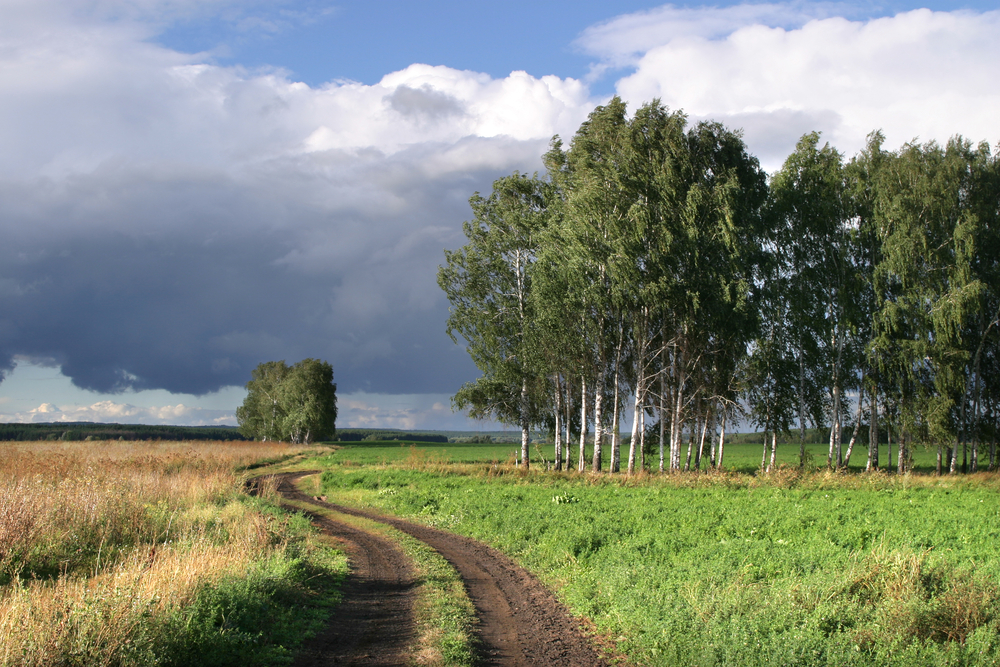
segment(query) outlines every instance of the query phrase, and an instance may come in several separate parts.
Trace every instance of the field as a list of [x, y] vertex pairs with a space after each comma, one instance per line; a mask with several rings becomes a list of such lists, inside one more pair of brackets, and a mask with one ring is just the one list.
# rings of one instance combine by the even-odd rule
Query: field
[[255, 498], [244, 493], [247, 466], [282, 459], [301, 451], [281, 444], [197, 442], [121, 443], [117, 442], [15, 443], [0, 444], [0, 665], [277, 665], [289, 663], [293, 649], [329, 615], [338, 584], [347, 571], [343, 555], [318, 539], [303, 516], [283, 513], [264, 494]]
[[[324, 469], [321, 491], [337, 503], [372, 507], [487, 541], [541, 576], [577, 614], [591, 619], [611, 650], [639, 664], [756, 665], [975, 665], [1000, 663], [1000, 481], [993, 474], [939, 478], [927, 475], [801, 473], [788, 467], [769, 477], [738, 472], [637, 478], [534, 472], [526, 475], [510, 466], [511, 445], [402, 446], [398, 443], [357, 443], [302, 464]], [[727, 447], [727, 467], [752, 472], [760, 465], [758, 446]], [[933, 453], [918, 451], [918, 465], [933, 465]], [[797, 447], [785, 446], [786, 461], [797, 460]], [[813, 446], [814, 459], [825, 461], [825, 446]], [[863, 466], [864, 451], [854, 453]]]
[[[400, 462], [412, 457], [450, 463], [509, 463], [515, 461], [520, 451], [520, 443], [463, 444], [459, 443], [432, 443], [384, 441], [370, 442], [338, 443], [337, 451], [324, 460], [330, 463], [367, 465]], [[726, 443], [724, 460], [725, 469], [732, 472], [753, 473], [761, 468], [762, 444], [730, 444]], [[919, 473], [934, 472], [936, 451], [918, 447], [913, 452], [913, 471]], [[778, 444], [777, 461], [779, 465], [799, 466], [799, 447], [797, 443]], [[531, 445], [531, 464], [537, 466], [546, 462], [551, 465], [555, 456], [552, 443]], [[826, 465], [828, 444], [807, 444], [807, 457], [811, 468], [820, 468]], [[857, 444], [849, 464], [849, 471], [858, 472], [865, 468], [867, 453], [866, 446]], [[658, 449], [647, 453], [647, 468], [655, 469], [658, 462]], [[883, 469], [888, 461], [888, 447], [884, 444], [880, 446], [879, 459]], [[606, 471], [610, 463], [610, 447], [605, 446], [602, 452], [603, 467]], [[578, 441], [572, 445], [571, 459], [575, 470], [579, 445]], [[588, 443], [586, 451], [588, 469], [592, 453], [592, 444]], [[628, 451], [627, 443], [622, 448], [623, 467]], [[896, 449], [893, 445], [893, 470], [896, 462]], [[682, 453], [682, 461], [687, 452], [686, 443]], [[703, 460], [702, 469], [708, 467]]]
[[[772, 475], [759, 475], [760, 445], [727, 445], [726, 473], [624, 476], [550, 472], [551, 445], [533, 447], [533, 470], [527, 473], [512, 465], [518, 448], [510, 444], [359, 442], [307, 451], [278, 443], [45, 442], [0, 444], [0, 665], [289, 665], [297, 647], [329, 618], [348, 564], [303, 516], [279, 510], [273, 485], [254, 497], [245, 492], [248, 476], [279, 470], [321, 470], [301, 482], [303, 492], [343, 505], [371, 509], [482, 540], [534, 572], [586, 623], [607, 654], [624, 663], [650, 665], [1000, 665], [1000, 478], [993, 473], [948, 477], [797, 470], [797, 446], [778, 449], [785, 466]], [[396, 542], [415, 572], [413, 658], [422, 664], [473, 665], [473, 610], [455, 571], [436, 552], [407, 534], [330, 510], [329, 516]], [[917, 449], [917, 470], [932, 470], [935, 453]], [[826, 446], [812, 445], [812, 461], [825, 463]], [[866, 452], [858, 450], [853, 463], [863, 465]]]

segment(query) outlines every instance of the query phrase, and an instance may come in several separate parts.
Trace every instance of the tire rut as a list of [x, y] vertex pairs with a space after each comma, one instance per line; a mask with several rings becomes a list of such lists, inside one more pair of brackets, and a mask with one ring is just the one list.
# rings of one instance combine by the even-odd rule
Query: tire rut
[[[416, 581], [410, 561], [395, 543], [390, 540], [296, 506], [284, 504], [285, 508], [294, 511], [305, 512], [324, 533], [333, 537], [347, 553], [350, 571], [341, 589], [342, 599], [326, 628], [302, 646], [294, 662], [294, 667], [316, 667], [332, 665], [404, 667], [411, 664], [410, 649], [414, 640], [415, 630], [413, 613]], [[277, 475], [278, 492], [287, 499], [317, 503], [294, 488], [294, 477]]]
[[473, 539], [388, 516], [322, 501], [298, 491], [294, 484], [295, 480], [318, 471], [304, 471], [277, 475], [280, 493], [286, 498], [306, 502], [345, 514], [381, 522], [408, 534], [434, 548], [457, 570], [476, 609], [478, 620], [479, 664], [488, 667], [548, 667], [565, 665], [575, 667], [605, 667], [609, 664], [596, 651], [583, 634], [579, 624], [547, 588], [526, 570], [495, 549]]

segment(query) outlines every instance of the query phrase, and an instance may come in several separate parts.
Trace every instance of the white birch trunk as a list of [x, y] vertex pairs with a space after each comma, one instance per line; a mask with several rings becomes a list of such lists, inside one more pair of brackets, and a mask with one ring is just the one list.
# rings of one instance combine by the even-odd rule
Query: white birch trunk
[[592, 466], [592, 471], [597, 472], [601, 471], [602, 467], [603, 423], [603, 406], [604, 370], [603, 365], [599, 370], [597, 378], [597, 384], [595, 388], [595, 433]]
[[701, 434], [699, 441], [699, 445], [695, 457], [695, 470], [700, 472], [700, 464], [703, 456], [704, 448], [709, 422], [709, 416], [707, 411], [703, 418]]
[[724, 409], [723, 413], [718, 446], [718, 454], [716, 466], [719, 470], [723, 469], [724, 447], [724, 441], [726, 433], [727, 418], [727, 414]]
[[777, 437], [776, 430], [772, 432], [772, 439], [770, 455], [770, 460], [768, 466], [768, 472], [776, 470], [776, 457]]
[[[862, 404], [863, 392], [859, 392], [857, 411], [853, 433], [846, 452], [843, 463], [843, 468], [846, 470], [849, 465], [849, 463], [860, 429], [862, 414]], [[862, 376], [862, 383], [864, 379]]]
[[698, 418], [696, 415], [689, 427], [689, 439], [686, 459], [684, 469], [685, 472], [690, 471], [694, 444], [697, 434]]
[[530, 455], [529, 446], [530, 442], [528, 412], [529, 397], [528, 392], [528, 383], [526, 378], [522, 380], [521, 399], [521, 428], [522, 432], [521, 447], [521, 465], [526, 471], [530, 466]]
[[554, 466], [556, 471], [562, 471], [562, 421], [561, 417], [562, 407], [562, 389], [561, 385], [560, 374], [556, 372], [555, 377], [555, 394], [554, 398], [555, 402], [554, 411], [555, 428], [554, 441]]
[[877, 469], [879, 464], [878, 459], [879, 446], [878, 439], [878, 417], [877, 394], [874, 386], [869, 395], [870, 420], [869, 427], [869, 447], [868, 460], [866, 464], [866, 471]]
[[658, 414], [659, 416], [659, 460], [658, 469], [661, 474], [664, 470], [665, 456], [665, 442], [666, 432], [665, 428], [666, 424], [666, 387], [665, 366], [660, 370], [660, 390]]
[[640, 423], [641, 419], [640, 415], [642, 411], [642, 402], [644, 399], [642, 396], [641, 382], [637, 382], [637, 387], [633, 410], [633, 419], [627, 465], [627, 474], [630, 476], [634, 474], [635, 470], [637, 447], [639, 444]]
[[579, 451], [578, 470], [581, 473], [585, 471], [586, 459], [586, 437], [588, 429], [587, 412], [587, 392], [586, 379], [585, 375], [581, 374], [581, 419]]

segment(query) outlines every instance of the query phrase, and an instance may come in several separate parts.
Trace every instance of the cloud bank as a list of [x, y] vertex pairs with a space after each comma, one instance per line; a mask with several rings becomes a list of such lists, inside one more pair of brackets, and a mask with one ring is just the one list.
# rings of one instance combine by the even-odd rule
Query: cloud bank
[[756, 4], [697, 10], [666, 7], [641, 15], [625, 16], [592, 29], [581, 37], [581, 45], [607, 64], [632, 64], [636, 70], [616, 82], [617, 92], [634, 104], [657, 97], [672, 108], [682, 108], [695, 118], [712, 118], [744, 129], [747, 142], [768, 168], [777, 169], [800, 135], [820, 129], [826, 139], [850, 156], [861, 148], [869, 131], [884, 129], [889, 147], [909, 141], [945, 140], [958, 133], [974, 140], [1000, 140], [995, 110], [1000, 107], [1000, 43], [994, 38], [1000, 28], [1000, 12], [933, 12], [925, 8], [871, 20], [850, 20], [832, 13], [851, 9], [831, 4]]
[[86, 406], [58, 406], [48, 403], [44, 403], [34, 409], [0, 416], [0, 422], [27, 423], [88, 422], [163, 425], [182, 424], [196, 426], [231, 425], [236, 423], [231, 411], [219, 410], [210, 410], [178, 404], [152, 408], [138, 406], [106, 400]]
[[[77, 386], [107, 394], [130, 389], [160, 389], [199, 395], [246, 382], [253, 367], [263, 360], [320, 357], [333, 363], [341, 392], [362, 397], [344, 405], [344, 424], [410, 428], [447, 423], [447, 395], [477, 374], [466, 354], [443, 334], [448, 307], [434, 279], [444, 248], [460, 247], [469, 196], [512, 170], [535, 171], [553, 133], [568, 139], [599, 100], [581, 80], [513, 72], [504, 79], [448, 67], [414, 64], [371, 85], [341, 80], [310, 88], [280, 70], [255, 71], [215, 65], [207, 55], [175, 52], [151, 41], [165, 17], [220, 8], [179, 1], [116, 3], [9, 2], [0, 7], [0, 351], [0, 373], [11, 370], [15, 358], [56, 363]], [[698, 9], [661, 8], [609, 20], [582, 33], [578, 45], [594, 55], [595, 73], [619, 72], [616, 89], [634, 108], [654, 97], [697, 118], [713, 118], [743, 129], [749, 145], [768, 169], [777, 168], [802, 133], [817, 130], [848, 155], [860, 148], [868, 131], [883, 128], [892, 147], [912, 138], [945, 140], [954, 133], [997, 142], [1000, 13], [914, 11], [887, 18], [849, 20], [852, 9], [838, 4], [781, 3]], [[182, 423], [214, 423], [222, 416], [182, 406], [143, 409], [111, 401], [18, 412], [18, 419], [162, 419]], [[409, 395], [406, 406], [377, 405], [374, 395]]]

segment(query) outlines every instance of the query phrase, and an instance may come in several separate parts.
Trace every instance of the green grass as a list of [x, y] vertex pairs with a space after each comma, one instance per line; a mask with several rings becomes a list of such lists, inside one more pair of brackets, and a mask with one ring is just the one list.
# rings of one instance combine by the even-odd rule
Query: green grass
[[368, 457], [385, 456], [387, 448], [351, 449], [351, 465], [335, 465], [322, 476], [323, 493], [342, 502], [371, 506], [484, 540], [515, 558], [546, 581], [575, 612], [591, 619], [636, 663], [662, 665], [1000, 665], [1000, 483], [992, 476], [939, 479], [919, 476], [798, 474], [787, 470], [769, 479], [744, 475], [694, 475], [646, 478], [627, 482], [605, 475], [522, 474], [501, 466], [490, 476], [491, 465], [446, 466], [427, 452], [423, 463], [411, 451], [408, 464], [356, 466]]
[[[520, 454], [520, 444], [475, 444], [380, 441], [337, 443], [337, 451], [312, 460], [327, 465], [371, 465], [402, 463], [414, 466], [453, 463], [505, 463], [514, 461]], [[763, 449], [761, 444], [726, 444], [724, 462], [726, 470], [752, 474], [760, 468]], [[933, 472], [935, 464], [936, 451], [919, 446], [913, 452], [914, 472]], [[799, 466], [799, 446], [797, 442], [779, 443], [777, 457], [778, 465]], [[554, 458], [554, 446], [550, 443], [533, 443], [531, 445], [531, 464], [537, 466], [545, 461], [551, 464]], [[807, 444], [807, 457], [812, 468], [826, 466], [828, 444]], [[856, 444], [848, 469], [857, 472], [864, 470], [868, 452], [864, 445]], [[657, 469], [659, 453], [655, 450], [647, 453], [647, 469]], [[888, 447], [883, 444], [880, 448], [880, 463], [885, 469], [888, 459]], [[605, 446], [602, 452], [603, 468], [607, 469], [610, 464], [610, 446]], [[578, 441], [571, 446], [572, 461], [575, 470], [579, 445]], [[622, 448], [621, 458], [623, 468], [627, 460], [628, 448], [627, 442]], [[592, 454], [592, 445], [588, 444], [586, 449], [588, 470]], [[893, 444], [893, 469], [895, 469], [897, 450]], [[687, 449], [686, 442], [682, 454], [682, 465], [686, 459]], [[702, 470], [707, 468], [707, 445], [706, 454], [702, 463]]]
[[347, 572], [347, 560], [342, 552], [334, 548], [312, 547], [308, 553], [297, 557], [287, 554], [261, 562], [249, 563], [246, 573], [200, 588], [191, 604], [175, 611], [163, 623], [153, 665], [215, 665], [266, 666], [292, 664], [295, 649], [306, 639], [320, 631], [340, 600], [339, 587]]

